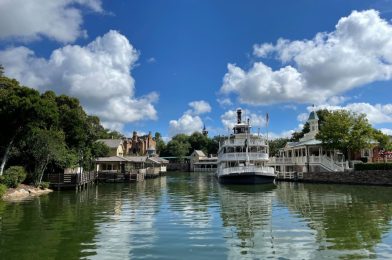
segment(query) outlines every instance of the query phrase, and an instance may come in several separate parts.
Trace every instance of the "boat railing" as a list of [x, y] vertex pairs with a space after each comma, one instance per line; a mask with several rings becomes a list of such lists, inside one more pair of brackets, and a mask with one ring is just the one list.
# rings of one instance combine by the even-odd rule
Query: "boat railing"
[[266, 153], [255, 153], [249, 152], [251, 153], [226, 153], [219, 156], [219, 160], [217, 161], [230, 161], [245, 160], [249, 159], [250, 161], [261, 160], [268, 161], [268, 154]]
[[248, 165], [249, 166], [230, 167], [222, 169], [222, 174], [229, 174], [233, 172], [239, 173], [252, 172], [261, 173], [273, 176], [275, 176], [274, 168], [270, 167], [262, 167], [258, 166]]
[[[231, 139], [229, 140], [225, 140], [221, 142], [221, 146], [244, 146], [245, 144], [245, 140], [247, 139], [239, 139], [241, 140], [235, 139]], [[264, 140], [256, 140], [248, 139], [248, 145], [251, 146], [266, 146], [266, 144]]]

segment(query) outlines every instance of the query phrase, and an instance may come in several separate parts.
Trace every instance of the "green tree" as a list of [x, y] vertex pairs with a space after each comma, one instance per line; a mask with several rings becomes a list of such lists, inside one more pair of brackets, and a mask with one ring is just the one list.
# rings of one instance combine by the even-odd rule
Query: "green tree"
[[174, 136], [171, 141], [168, 142], [166, 149], [166, 155], [169, 156], [173, 156], [178, 157], [181, 161], [186, 156], [190, 154], [191, 145], [190, 144], [188, 140], [189, 138], [187, 135], [183, 134], [179, 134], [175, 136]]
[[33, 175], [35, 183], [37, 186], [41, 184], [42, 178], [45, 171], [47, 167], [50, 163], [54, 163], [59, 165], [64, 168], [70, 166], [66, 160], [68, 151], [66, 148], [64, 132], [53, 130], [49, 130], [36, 128], [32, 130], [31, 135], [28, 139], [29, 146], [27, 152], [35, 161]]
[[208, 154], [209, 151], [208, 150], [209, 138], [201, 133], [199, 132], [194, 132], [193, 134], [189, 136], [188, 141], [191, 147], [190, 150], [191, 153], [194, 150], [201, 150], [205, 153]]
[[161, 152], [162, 152], [166, 149], [166, 145], [162, 138], [160, 133], [158, 132], [156, 132], [154, 137], [156, 144], [156, 150], [157, 154], [161, 154]]
[[55, 113], [51, 113], [55, 110], [52, 104], [47, 100], [42, 99], [38, 91], [26, 87], [20, 86], [17, 81], [4, 77], [0, 77], [0, 122], [2, 122], [2, 126], [0, 130], [0, 152], [1, 158], [0, 175], [2, 175], [12, 147], [19, 141], [24, 139], [32, 127], [46, 127], [48, 123], [56, 119], [50, 119], [51, 117], [55, 117]]
[[288, 138], [279, 138], [269, 141], [269, 156], [274, 156], [278, 154], [279, 149], [283, 148], [289, 140]]
[[369, 141], [371, 140], [373, 131], [371, 126], [367, 120], [365, 114], [357, 114], [351, 113], [345, 110], [337, 110], [325, 115], [325, 121], [321, 125], [319, 132], [316, 137], [318, 139], [322, 141], [323, 146], [329, 149], [337, 149], [346, 153], [349, 160], [350, 160], [351, 152], [355, 152], [360, 150], [369, 146]]

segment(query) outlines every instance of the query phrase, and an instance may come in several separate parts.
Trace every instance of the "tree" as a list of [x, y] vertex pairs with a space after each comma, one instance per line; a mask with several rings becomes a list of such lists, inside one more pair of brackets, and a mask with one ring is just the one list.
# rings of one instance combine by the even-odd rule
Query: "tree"
[[68, 167], [66, 159], [68, 151], [65, 144], [65, 137], [63, 132], [54, 130], [49, 130], [36, 128], [32, 130], [31, 135], [28, 139], [29, 146], [27, 151], [34, 159], [35, 165], [33, 173], [34, 181], [37, 186], [41, 185], [42, 177], [49, 163], [53, 163], [58, 164], [63, 167]]
[[283, 148], [289, 140], [288, 138], [276, 138], [278, 139], [271, 140], [269, 143], [269, 156], [274, 156], [278, 154], [279, 149]]
[[159, 154], [165, 150], [166, 146], [165, 142], [163, 141], [160, 133], [158, 132], [156, 132], [154, 137], [156, 144], [156, 150], [157, 154]]
[[373, 131], [371, 126], [367, 120], [365, 114], [356, 114], [343, 110], [337, 110], [325, 115], [325, 121], [321, 125], [319, 132], [316, 137], [316, 139], [321, 140], [324, 147], [328, 149], [337, 149], [345, 152], [350, 160], [351, 152], [355, 152], [360, 150], [369, 146], [369, 141], [371, 140]]
[[38, 91], [25, 87], [19, 85], [19, 82], [5, 77], [0, 77], [0, 121], [2, 124], [0, 131], [0, 152], [2, 160], [0, 167], [0, 176], [2, 175], [10, 152], [15, 143], [24, 138], [31, 128], [36, 127], [45, 127], [48, 122], [53, 121], [48, 118], [56, 115], [51, 113], [53, 106], [48, 102], [42, 100]]
[[178, 157], [181, 161], [186, 156], [190, 154], [190, 150], [191, 146], [188, 140], [188, 136], [184, 134], [179, 134], [175, 136], [174, 136], [171, 141], [169, 141], [166, 148], [166, 152], [168, 156], [173, 156]]

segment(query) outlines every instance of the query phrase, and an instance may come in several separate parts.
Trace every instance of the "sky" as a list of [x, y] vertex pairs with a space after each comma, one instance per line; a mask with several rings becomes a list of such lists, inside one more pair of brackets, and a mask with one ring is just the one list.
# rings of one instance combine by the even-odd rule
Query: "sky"
[[[254, 132], [268, 133], [273, 138], [289, 136], [293, 131], [300, 130], [312, 108], [347, 109], [356, 113], [365, 113], [370, 123], [387, 134], [392, 134], [392, 0], [354, 0], [342, 1], [276, 0], [272, 1], [242, 0], [37, 0], [0, 0], [0, 62], [5, 68], [6, 75], [40, 91], [53, 90], [57, 93], [78, 97], [86, 112], [100, 117], [104, 126], [130, 136], [134, 130], [141, 134], [159, 132], [167, 140], [179, 133], [191, 134], [195, 131], [201, 131], [204, 125], [211, 136], [227, 134], [234, 123], [236, 108], [243, 108], [245, 117], [250, 119]], [[269, 113], [268, 130], [265, 117]]]

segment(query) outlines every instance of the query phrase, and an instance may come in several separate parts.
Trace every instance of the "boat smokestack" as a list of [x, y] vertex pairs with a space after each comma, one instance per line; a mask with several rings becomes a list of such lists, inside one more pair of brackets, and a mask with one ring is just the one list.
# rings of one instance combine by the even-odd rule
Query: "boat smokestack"
[[237, 109], [237, 124], [240, 124], [242, 120], [241, 121], [242, 117], [241, 119], [242, 111], [241, 109]]

